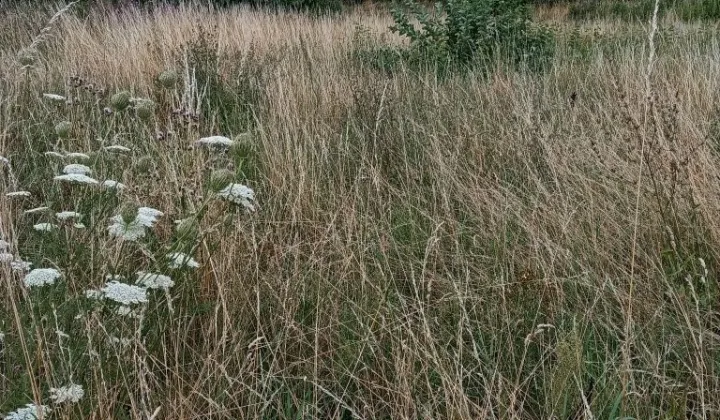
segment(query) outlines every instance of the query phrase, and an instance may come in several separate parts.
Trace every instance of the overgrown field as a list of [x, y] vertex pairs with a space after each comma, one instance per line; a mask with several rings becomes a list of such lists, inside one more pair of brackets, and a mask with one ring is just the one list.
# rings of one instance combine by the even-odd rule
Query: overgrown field
[[574, 22], [557, 15], [552, 24], [555, 44], [549, 64], [533, 72], [502, 61], [467, 70], [411, 65], [394, 55], [407, 41], [387, 29], [394, 22], [386, 11], [365, 8], [324, 17], [236, 8], [217, 10], [193, 6], [117, 9], [80, 3], [58, 13], [58, 7], [0, 8], [0, 372], [0, 413], [11, 418], [118, 418], [340, 418], [455, 419], [478, 418], [715, 418], [720, 416], [720, 35], [718, 22], [682, 22], [667, 14], [655, 30], [647, 21], [597, 20]]

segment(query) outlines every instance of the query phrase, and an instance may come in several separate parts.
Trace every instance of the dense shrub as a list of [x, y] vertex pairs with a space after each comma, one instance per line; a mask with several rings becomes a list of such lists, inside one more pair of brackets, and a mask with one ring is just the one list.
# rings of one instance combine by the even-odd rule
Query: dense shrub
[[[487, 63], [499, 58], [505, 58], [516, 64], [527, 64], [535, 69], [541, 66], [552, 54], [553, 38], [551, 32], [540, 26], [533, 24], [530, 19], [530, 10], [523, 0], [449, 0], [442, 4], [437, 4], [434, 14], [429, 13], [425, 8], [409, 0], [401, 7], [396, 7], [391, 11], [395, 22], [391, 30], [410, 39], [412, 53], [437, 61], [447, 61], [464, 65], [480, 63]], [[417, 26], [413, 23], [414, 19], [418, 22]]]

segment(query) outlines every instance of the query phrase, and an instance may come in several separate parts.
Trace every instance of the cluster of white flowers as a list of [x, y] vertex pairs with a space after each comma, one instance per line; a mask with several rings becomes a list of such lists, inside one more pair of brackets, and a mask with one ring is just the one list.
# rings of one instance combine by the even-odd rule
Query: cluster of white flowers
[[24, 283], [26, 287], [30, 288], [38, 286], [50, 285], [54, 284], [56, 280], [63, 276], [58, 270], [51, 268], [40, 268], [31, 270], [24, 278]]
[[191, 268], [198, 268], [199, 264], [194, 258], [183, 253], [177, 252], [168, 254], [167, 257], [169, 260], [168, 267], [175, 269], [186, 267]]
[[62, 211], [64, 212], [60, 212], [56, 213], [56, 218], [59, 220], [64, 221], [70, 219], [78, 219], [82, 218], [82, 214], [72, 211]]
[[130, 148], [120, 145], [110, 145], [103, 148], [107, 151], [114, 152], [130, 152], [131, 150]]
[[125, 185], [117, 181], [113, 180], [104, 180], [101, 185], [105, 188], [108, 189], [114, 189], [118, 191], [124, 190], [125, 186]]
[[250, 211], [255, 211], [255, 203], [254, 205], [255, 196], [254, 191], [250, 188], [242, 184], [231, 183], [217, 193], [222, 198], [236, 204], [240, 204]]
[[57, 388], [50, 388], [50, 399], [56, 404], [61, 404], [66, 402], [75, 403], [84, 397], [84, 391], [82, 386], [77, 384], [72, 384]]
[[60, 102], [64, 103], [67, 99], [64, 96], [56, 94], [50, 93], [43, 93], [43, 97], [46, 99], [50, 100], [52, 102]]
[[212, 136], [208, 137], [201, 138], [194, 143], [200, 145], [219, 148], [228, 148], [234, 144], [233, 140], [223, 136]]
[[0, 252], [0, 263], [6, 264], [10, 263], [14, 261], [14, 255], [8, 252]]
[[38, 419], [42, 417], [45, 418], [49, 415], [51, 411], [49, 407], [44, 405], [38, 406], [34, 404], [27, 404], [26, 406], [18, 409], [13, 412], [8, 413], [4, 418], [4, 420], [34, 420]]
[[63, 169], [63, 173], [68, 174], [81, 174], [86, 175], [91, 173], [92, 172], [90, 168], [88, 166], [74, 163], [75, 164], [70, 164], [65, 166]]
[[54, 176], [54, 180], [74, 183], [87, 184], [93, 185], [98, 184], [97, 180], [84, 174], [76, 173], [69, 174]]
[[49, 232], [54, 230], [58, 228], [58, 226], [54, 224], [50, 223], [41, 223], [33, 225], [34, 230], [42, 232]]
[[175, 284], [173, 280], [168, 276], [154, 273], [138, 272], [136, 284], [140, 285], [148, 289], [158, 289], [167, 290]]
[[139, 303], [147, 303], [147, 294], [145, 288], [123, 283], [114, 280], [107, 283], [101, 290], [105, 297], [106, 298], [127, 306], [128, 305]]
[[118, 237], [124, 240], [135, 241], [145, 236], [147, 228], [153, 227], [157, 220], [163, 213], [155, 209], [147, 207], [142, 207], [138, 209], [136, 217], [132, 221], [128, 222], [123, 219], [122, 215], [113, 216], [111, 219], [112, 224], [108, 227], [108, 231], [111, 236]]
[[23, 273], [29, 271], [32, 265], [32, 263], [24, 261], [20, 259], [17, 259], [9, 264], [11, 264], [11, 269], [15, 272], [19, 273]]
[[30, 197], [32, 194], [28, 191], [15, 191], [13, 192], [9, 192], [5, 194], [8, 197]]

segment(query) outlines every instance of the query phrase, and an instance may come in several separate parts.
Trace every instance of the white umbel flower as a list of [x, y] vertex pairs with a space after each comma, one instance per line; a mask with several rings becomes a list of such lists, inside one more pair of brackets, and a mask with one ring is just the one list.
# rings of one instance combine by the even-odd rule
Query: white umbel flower
[[[63, 173], [68, 174], [79, 174], [86, 175], [91, 173], [91, 169], [87, 166], [86, 165], [78, 164], [74, 163], [76, 164], [72, 164], [66, 165], [63, 169]], [[70, 157], [70, 154], [66, 155]]]
[[118, 191], [122, 191], [126, 186], [123, 184], [117, 181], [113, 180], [105, 180], [101, 184], [103, 188], [110, 189], [114, 189]]
[[131, 152], [131, 149], [127, 147], [120, 145], [110, 145], [103, 148], [107, 151], [114, 152]]
[[90, 184], [98, 184], [98, 181], [84, 174], [75, 173], [73, 174], [68, 174], [56, 176], [55, 175], [54, 180], [59, 181], [65, 181], [73, 183]]
[[137, 218], [129, 223], [125, 221], [121, 215], [116, 215], [111, 218], [112, 223], [108, 228], [109, 235], [133, 242], [145, 236], [146, 232], [146, 227], [138, 222]]
[[72, 384], [57, 388], [50, 388], [50, 399], [56, 404], [61, 404], [67, 402], [72, 403], [76, 403], [81, 400], [84, 396], [84, 391], [82, 386], [77, 384]]
[[6, 252], [0, 252], [0, 263], [4, 264], [8, 264], [13, 262], [15, 258], [13, 254]]
[[56, 213], [56, 218], [59, 220], [64, 221], [70, 219], [78, 219], [82, 218], [82, 214], [72, 211], [62, 211], [64, 212], [60, 212]]
[[52, 268], [41, 268], [32, 270], [26, 275], [24, 279], [24, 283], [26, 287], [31, 288], [37, 286], [51, 285], [63, 275], [57, 270]]
[[233, 140], [223, 136], [212, 136], [208, 137], [201, 138], [194, 143], [200, 145], [219, 148], [228, 148], [234, 144]]
[[20, 408], [13, 412], [8, 413], [4, 418], [4, 420], [36, 420], [42, 418], [40, 417], [46, 418], [50, 413], [51, 409], [47, 406], [44, 405], [38, 406], [34, 404], [28, 404], [24, 407]]
[[[85, 153], [76, 152], [66, 153], [66, 157], [72, 159], [85, 160], [89, 160], [90, 156]], [[64, 172], [67, 173], [79, 173], [77, 172]], [[89, 173], [89, 169], [88, 167], [88, 172], [82, 172], [85, 173]], [[85, 165], [81, 165], [79, 166], [83, 166]], [[67, 165], [70, 166], [72, 165]]]
[[26, 191], [13, 191], [15, 192], [11, 192], [4, 194], [8, 197], [30, 197], [32, 194], [30, 192]]
[[187, 267], [190, 268], [199, 268], [199, 263], [193, 258], [183, 253], [178, 252], [174, 253], [171, 253], [166, 256], [170, 260], [168, 266], [171, 268], [175, 269]]
[[139, 222], [142, 225], [148, 227], [153, 227], [156, 222], [158, 217], [163, 216], [164, 213], [156, 209], [148, 207], [139, 207], [137, 216], [135, 220]]
[[138, 272], [136, 284], [141, 285], [148, 289], [158, 289], [167, 290], [172, 287], [175, 283], [170, 277], [165, 275], [152, 273]]
[[231, 183], [217, 193], [220, 197], [233, 203], [242, 205], [250, 211], [255, 211], [255, 206], [254, 202], [255, 198], [254, 191], [250, 188], [242, 184]]
[[43, 207], [39, 207], [31, 209], [24, 211], [24, 214], [30, 214], [42, 212], [49, 210], [49, 207], [45, 206], [41, 206]]
[[41, 223], [33, 225], [34, 230], [42, 232], [49, 232], [54, 230], [58, 228], [58, 226], [54, 224], [50, 223]]
[[32, 263], [24, 261], [20, 259], [16, 259], [16, 260], [10, 263], [12, 271], [18, 273], [24, 273], [30, 271], [30, 269], [32, 265]]
[[145, 288], [127, 284], [116, 281], [109, 281], [101, 290], [104, 294], [106, 298], [127, 306], [128, 305], [139, 303], [147, 303], [147, 296]]
[[43, 97], [46, 99], [50, 100], [52, 102], [64, 103], [67, 99], [64, 96], [56, 94], [50, 93], [43, 93]]

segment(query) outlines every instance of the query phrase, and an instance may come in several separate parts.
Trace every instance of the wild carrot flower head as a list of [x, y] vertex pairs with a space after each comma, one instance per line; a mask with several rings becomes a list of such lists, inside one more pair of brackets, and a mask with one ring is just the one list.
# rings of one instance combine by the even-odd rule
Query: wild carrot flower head
[[56, 218], [59, 220], [64, 221], [70, 219], [78, 219], [82, 218], [82, 214], [72, 211], [62, 211], [64, 212], [60, 212], [56, 213]]
[[87, 166], [86, 165], [78, 164], [74, 163], [76, 164], [72, 164], [66, 165], [63, 169], [63, 173], [68, 174], [81, 174], [86, 175], [91, 173], [91, 169]]
[[50, 223], [41, 223], [33, 225], [34, 230], [41, 232], [49, 232], [54, 230], [58, 228], [58, 226], [54, 224]]
[[255, 199], [254, 191], [250, 188], [241, 184], [233, 183], [228, 185], [220, 191], [218, 193], [219, 196], [224, 199], [233, 203], [242, 205], [250, 211], [254, 211], [255, 209], [254, 199]]
[[6, 420], [34, 420], [38, 419], [42, 417], [47, 418], [51, 411], [49, 407], [44, 405], [38, 406], [34, 404], [27, 404], [26, 406], [18, 409], [13, 412], [8, 413], [4, 418]]
[[216, 148], [228, 148], [233, 145], [234, 141], [224, 136], [211, 136], [207, 137], [201, 138], [194, 143], [198, 145], [211, 147]]
[[57, 270], [52, 268], [41, 268], [32, 270], [26, 275], [24, 279], [24, 283], [26, 287], [30, 288], [38, 286], [51, 285], [63, 275]]
[[167, 290], [175, 284], [173, 280], [168, 276], [160, 274], [142, 272], [138, 272], [136, 284], [140, 285], [148, 289], [160, 289]]
[[50, 388], [50, 399], [56, 404], [61, 404], [67, 402], [72, 403], [76, 403], [84, 397], [84, 391], [82, 386], [77, 384], [72, 384], [57, 388]]
[[147, 296], [145, 288], [123, 283], [114, 280], [107, 283], [101, 290], [105, 297], [106, 298], [126, 306], [128, 305], [140, 303], [147, 303]]
[[74, 183], [94, 185], [94, 184], [98, 184], [98, 181], [84, 174], [76, 173], [60, 175], [54, 177], [54, 180], [58, 181]]
[[67, 98], [61, 95], [50, 93], [43, 93], [43, 98], [44, 98], [52, 102], [60, 103], [64, 103], [67, 99]]
[[199, 268], [199, 263], [195, 259], [190, 256], [180, 252], [167, 254], [167, 258], [169, 259], [168, 267], [175, 269], [187, 267], [190, 268]]

